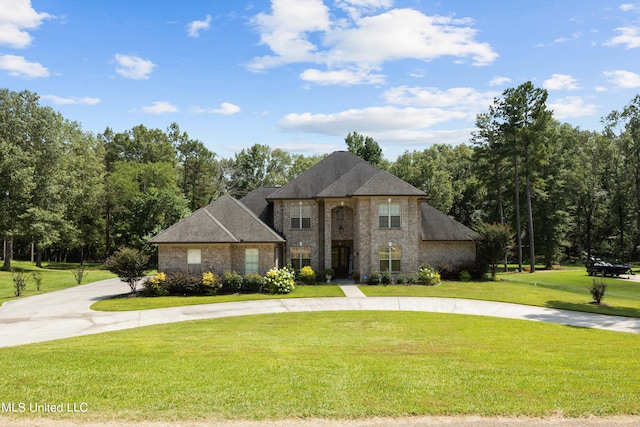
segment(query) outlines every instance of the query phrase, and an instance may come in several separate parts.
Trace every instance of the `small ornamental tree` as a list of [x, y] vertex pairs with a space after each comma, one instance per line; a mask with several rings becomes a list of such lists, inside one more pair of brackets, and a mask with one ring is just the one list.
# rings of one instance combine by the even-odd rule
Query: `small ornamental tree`
[[491, 280], [496, 281], [497, 266], [503, 261], [506, 254], [509, 249], [513, 244], [513, 234], [508, 226], [496, 223], [491, 224], [483, 223], [478, 228], [478, 233], [482, 236], [479, 245], [479, 251], [482, 257], [491, 269]]
[[129, 285], [132, 293], [135, 293], [138, 281], [142, 279], [146, 274], [146, 267], [150, 257], [139, 250], [130, 248], [121, 248], [105, 261], [105, 266], [109, 271], [118, 276], [121, 280]]

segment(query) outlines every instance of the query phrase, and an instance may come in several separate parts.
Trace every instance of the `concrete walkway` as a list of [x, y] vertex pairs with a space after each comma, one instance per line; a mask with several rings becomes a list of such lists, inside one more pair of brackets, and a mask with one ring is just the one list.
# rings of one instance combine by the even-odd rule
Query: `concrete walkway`
[[112, 279], [91, 284], [6, 302], [0, 308], [0, 347], [6, 347], [159, 324], [184, 321], [259, 314], [356, 310], [409, 311], [476, 315], [556, 323], [580, 327], [593, 328], [632, 333], [640, 333], [640, 319], [612, 316], [495, 302], [445, 298], [391, 297], [366, 297], [354, 284], [339, 284], [347, 297], [283, 299], [235, 302], [123, 312], [97, 312], [89, 308], [95, 301], [128, 292], [128, 286], [117, 279]]

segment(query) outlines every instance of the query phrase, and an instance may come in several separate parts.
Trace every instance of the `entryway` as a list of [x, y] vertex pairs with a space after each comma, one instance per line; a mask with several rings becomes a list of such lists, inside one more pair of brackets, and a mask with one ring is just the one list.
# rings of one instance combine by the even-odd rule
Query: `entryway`
[[348, 278], [350, 275], [352, 267], [351, 254], [351, 247], [350, 242], [342, 242], [338, 241], [336, 242], [332, 242], [331, 259], [331, 265], [336, 278]]

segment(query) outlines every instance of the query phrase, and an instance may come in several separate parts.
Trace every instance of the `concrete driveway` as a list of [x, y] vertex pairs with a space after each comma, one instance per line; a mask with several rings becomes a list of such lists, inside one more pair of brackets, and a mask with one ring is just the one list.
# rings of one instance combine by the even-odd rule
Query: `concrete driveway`
[[447, 298], [389, 297], [367, 297], [354, 285], [342, 284], [346, 297], [326, 298], [284, 299], [235, 302], [123, 312], [104, 312], [94, 311], [89, 308], [95, 301], [124, 293], [130, 290], [126, 284], [117, 279], [112, 279], [58, 291], [6, 302], [0, 308], [0, 347], [6, 347], [152, 325], [194, 320], [257, 314], [357, 310], [408, 311], [464, 314], [556, 323], [587, 328], [596, 328], [631, 333], [640, 333], [640, 319], [587, 313], [495, 302]]

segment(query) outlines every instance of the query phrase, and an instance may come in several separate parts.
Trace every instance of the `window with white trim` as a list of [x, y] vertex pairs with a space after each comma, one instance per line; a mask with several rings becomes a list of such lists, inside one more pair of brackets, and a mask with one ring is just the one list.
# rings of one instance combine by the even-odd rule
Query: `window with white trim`
[[290, 251], [291, 253], [290, 262], [293, 269], [299, 270], [303, 267], [311, 264], [311, 246], [292, 246]]
[[290, 229], [311, 229], [311, 205], [300, 202], [299, 204], [295, 204], [290, 206]]
[[400, 228], [400, 218], [401, 206], [399, 202], [386, 201], [378, 204], [379, 224], [379, 228]]
[[245, 274], [251, 274], [259, 272], [259, 249], [255, 248], [246, 248], [245, 251]]
[[401, 264], [402, 252], [401, 247], [397, 246], [379, 246], [379, 266], [381, 272], [388, 271], [392, 273], [401, 272]]
[[200, 265], [201, 263], [201, 249], [188, 249], [187, 252], [187, 264], [192, 265]]

